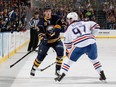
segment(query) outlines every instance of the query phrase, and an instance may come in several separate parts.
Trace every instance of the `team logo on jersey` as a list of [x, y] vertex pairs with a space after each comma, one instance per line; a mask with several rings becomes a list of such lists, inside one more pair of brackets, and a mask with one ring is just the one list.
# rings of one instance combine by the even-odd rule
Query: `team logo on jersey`
[[49, 34], [53, 34], [54, 33], [54, 29], [53, 25], [49, 25], [46, 29], [47, 33]]

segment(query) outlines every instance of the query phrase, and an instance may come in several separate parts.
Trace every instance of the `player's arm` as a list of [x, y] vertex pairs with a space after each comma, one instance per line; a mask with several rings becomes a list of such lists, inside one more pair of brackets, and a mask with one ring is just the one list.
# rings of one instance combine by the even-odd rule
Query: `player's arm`
[[44, 26], [42, 22], [43, 21], [39, 21], [36, 27], [37, 27], [38, 37], [40, 41], [42, 40], [45, 35], [44, 30]]
[[53, 27], [59, 29], [60, 32], [64, 32], [66, 28], [66, 23], [61, 21], [61, 18], [57, 16], [56, 17], [56, 25]]
[[[64, 34], [64, 42], [66, 49], [66, 56], [68, 56], [68, 54], [69, 54], [72, 47], [72, 40], [71, 35], [71, 31], [70, 30], [72, 29], [67, 29], [67, 30]], [[69, 26], [68, 28], [70, 28]]]
[[96, 23], [92, 21], [90, 21], [90, 25], [91, 29], [90, 29], [93, 35], [95, 35], [99, 32], [100, 28], [99, 24]]

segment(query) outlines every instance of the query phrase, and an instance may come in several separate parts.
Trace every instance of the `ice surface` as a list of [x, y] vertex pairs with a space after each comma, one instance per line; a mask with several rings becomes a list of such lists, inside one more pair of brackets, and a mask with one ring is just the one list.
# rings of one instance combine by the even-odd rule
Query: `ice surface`
[[[2, 84], [7, 84], [8, 87], [116, 87], [116, 51], [116, 39], [97, 39], [99, 59], [102, 65], [106, 75], [107, 79], [107, 83], [103, 83], [99, 81], [99, 76], [97, 72], [94, 69], [91, 62], [90, 62], [89, 58], [85, 55], [81, 56], [81, 57], [77, 62], [72, 65], [67, 75], [60, 83], [54, 81], [55, 75], [55, 67], [54, 65], [42, 72], [40, 71], [36, 71], [36, 75], [35, 77], [31, 77], [30, 74], [29, 74], [34, 60], [36, 57], [37, 53], [35, 52], [34, 52], [27, 57], [29, 58], [25, 61], [21, 61], [25, 63], [23, 64], [16, 65], [19, 67], [20, 65], [21, 67], [19, 71], [16, 76], [8, 77], [2, 76], [0, 78], [0, 87], [6, 87]], [[50, 49], [47, 56], [39, 68], [43, 68], [50, 64], [54, 62], [55, 60], [56, 55], [54, 51], [53, 53], [53, 49]], [[16, 72], [14, 68], [14, 71], [12, 68], [12, 72]], [[10, 59], [7, 61], [11, 61]], [[10, 69], [9, 71], [11, 71]]]

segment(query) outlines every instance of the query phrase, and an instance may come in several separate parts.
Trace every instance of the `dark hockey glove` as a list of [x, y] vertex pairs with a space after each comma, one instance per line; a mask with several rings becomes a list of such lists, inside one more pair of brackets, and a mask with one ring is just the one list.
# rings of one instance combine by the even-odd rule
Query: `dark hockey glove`
[[41, 41], [42, 44], [45, 45], [47, 44], [48, 40], [46, 36], [45, 35]]
[[39, 35], [38, 33], [38, 39], [41, 41], [45, 35], [44, 33], [40, 33]]

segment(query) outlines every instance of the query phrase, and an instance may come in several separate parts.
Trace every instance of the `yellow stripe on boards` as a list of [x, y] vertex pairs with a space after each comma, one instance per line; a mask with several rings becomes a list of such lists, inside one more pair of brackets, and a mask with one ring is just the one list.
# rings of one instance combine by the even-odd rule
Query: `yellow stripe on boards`
[[11, 52], [0, 59], [0, 64], [1, 64], [7, 60], [7, 59], [11, 57], [15, 54], [16, 54], [16, 51], [19, 51], [21, 49], [26, 45], [27, 45], [29, 41], [26, 41], [26, 42], [17, 48], [12, 51]]
[[[96, 38], [112, 38], [116, 39], [116, 36], [96, 36]], [[62, 39], [64, 39], [64, 37], [62, 36], [59, 37]]]

